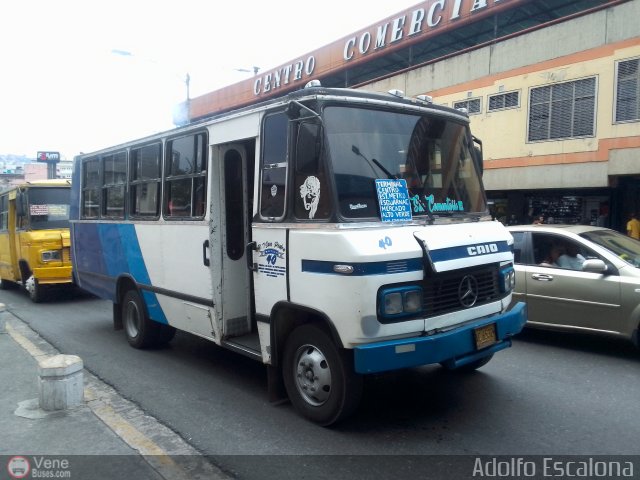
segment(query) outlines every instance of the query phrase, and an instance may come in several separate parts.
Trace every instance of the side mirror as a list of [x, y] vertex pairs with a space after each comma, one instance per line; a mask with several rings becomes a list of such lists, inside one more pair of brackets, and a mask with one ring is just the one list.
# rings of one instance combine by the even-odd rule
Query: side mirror
[[301, 110], [299, 104], [295, 102], [290, 102], [287, 106], [285, 113], [290, 120], [295, 120], [299, 118], [301, 113], [300, 110]]
[[582, 271], [586, 272], [595, 273], [600, 273], [602, 274], [607, 272], [608, 268], [604, 261], [597, 259], [588, 259], [583, 262]]

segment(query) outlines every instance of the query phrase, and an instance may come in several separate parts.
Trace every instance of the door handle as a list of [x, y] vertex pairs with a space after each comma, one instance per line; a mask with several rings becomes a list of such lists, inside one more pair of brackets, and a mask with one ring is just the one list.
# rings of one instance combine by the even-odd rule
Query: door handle
[[541, 281], [549, 282], [553, 280], [553, 276], [552, 275], [542, 274], [532, 274], [532, 279], [536, 280]]
[[203, 264], [208, 267], [210, 266], [210, 260], [207, 256], [207, 251], [209, 247], [210, 244], [208, 239], [203, 242]]
[[245, 254], [247, 263], [247, 267], [249, 271], [257, 272], [258, 270], [257, 263], [253, 263], [253, 257], [252, 253], [257, 250], [257, 243], [254, 241], [248, 243], [245, 247]]

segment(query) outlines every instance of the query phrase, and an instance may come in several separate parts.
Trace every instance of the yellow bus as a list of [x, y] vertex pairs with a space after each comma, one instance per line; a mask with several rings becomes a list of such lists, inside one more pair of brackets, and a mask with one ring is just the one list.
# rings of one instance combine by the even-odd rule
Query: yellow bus
[[0, 193], [0, 288], [5, 289], [22, 285], [34, 302], [43, 301], [47, 288], [56, 285], [73, 285], [70, 252], [69, 215], [70, 191], [70, 182], [66, 180], [42, 180], [23, 183]]

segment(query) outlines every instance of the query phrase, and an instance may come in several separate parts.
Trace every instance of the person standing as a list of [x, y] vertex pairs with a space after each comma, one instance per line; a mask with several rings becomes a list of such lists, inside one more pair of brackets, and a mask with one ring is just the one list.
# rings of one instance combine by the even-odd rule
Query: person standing
[[640, 241], [640, 222], [637, 218], [636, 212], [630, 214], [631, 219], [626, 224], [627, 235]]

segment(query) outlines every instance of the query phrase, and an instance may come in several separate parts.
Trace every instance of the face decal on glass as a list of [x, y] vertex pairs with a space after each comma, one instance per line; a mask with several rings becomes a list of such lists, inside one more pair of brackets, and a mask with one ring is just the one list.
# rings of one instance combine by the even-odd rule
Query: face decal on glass
[[309, 211], [309, 219], [313, 219], [317, 210], [320, 197], [320, 182], [318, 178], [314, 176], [309, 176], [300, 187], [300, 195], [303, 201], [306, 212]]

